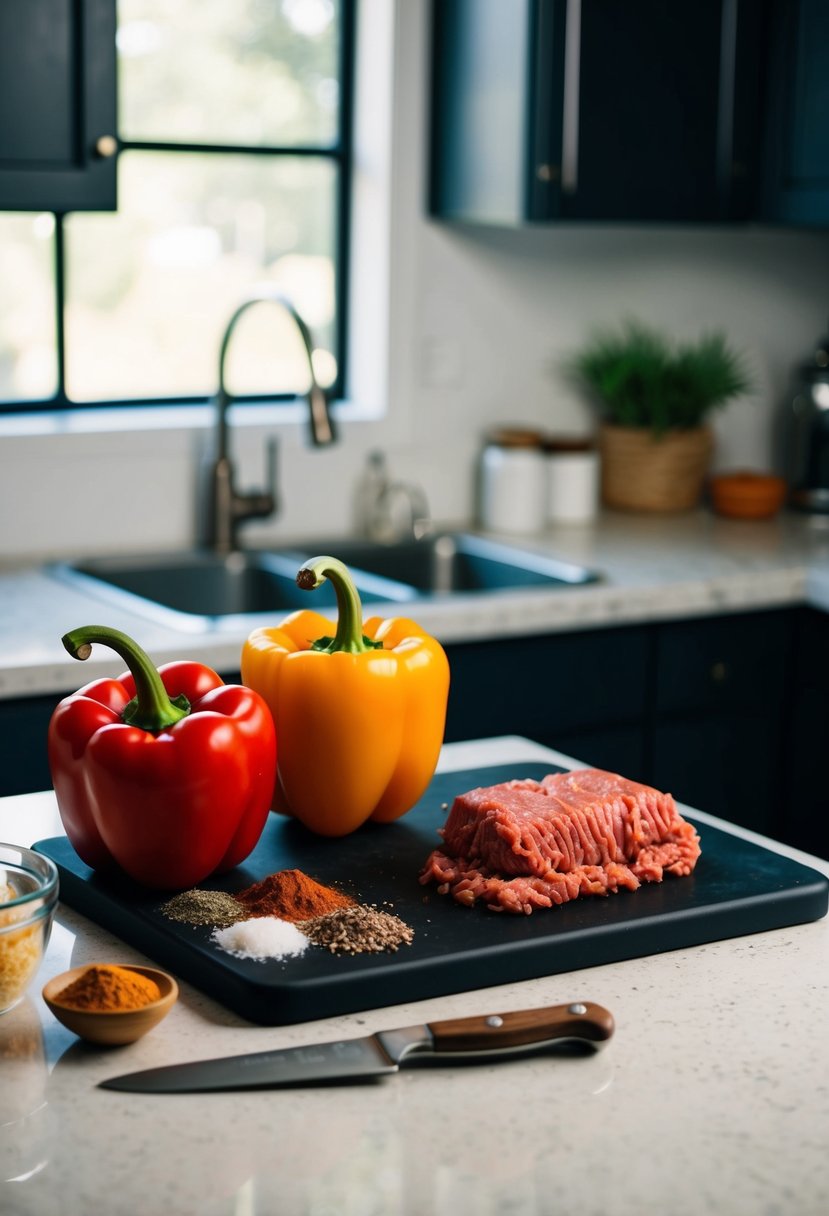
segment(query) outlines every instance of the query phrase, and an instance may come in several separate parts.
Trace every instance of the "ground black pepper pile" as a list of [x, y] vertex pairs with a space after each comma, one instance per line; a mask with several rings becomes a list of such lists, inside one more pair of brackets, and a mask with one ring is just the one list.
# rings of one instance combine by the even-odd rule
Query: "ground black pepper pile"
[[365, 952], [395, 951], [403, 944], [411, 944], [414, 934], [412, 929], [396, 916], [368, 905], [356, 905], [338, 910], [302, 923], [298, 927], [314, 944], [327, 948], [330, 952], [353, 955]]

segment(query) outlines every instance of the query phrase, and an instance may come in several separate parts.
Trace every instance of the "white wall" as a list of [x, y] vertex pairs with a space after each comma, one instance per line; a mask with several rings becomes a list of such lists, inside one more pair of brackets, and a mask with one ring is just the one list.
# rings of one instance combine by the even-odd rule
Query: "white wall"
[[[250, 542], [348, 529], [353, 486], [369, 447], [384, 447], [396, 474], [422, 482], [436, 518], [461, 521], [473, 511], [473, 473], [480, 435], [489, 424], [510, 419], [537, 422], [552, 430], [585, 430], [594, 420], [562, 378], [559, 362], [594, 329], [633, 315], [684, 338], [718, 326], [745, 353], [758, 389], [716, 417], [718, 467], [768, 465], [772, 415], [784, 395], [790, 371], [825, 329], [829, 315], [829, 234], [750, 228], [557, 227], [516, 232], [454, 227], [433, 222], [425, 215], [427, 0], [396, 0], [394, 28], [388, 0], [363, 0], [363, 34], [369, 71], [364, 70], [357, 172], [359, 217], [355, 260], [353, 419], [344, 421], [337, 448], [312, 452], [296, 422], [280, 426], [282, 511], [275, 522], [248, 528]], [[195, 471], [210, 441], [205, 411], [198, 422], [164, 429], [88, 431], [83, 420], [62, 420], [57, 433], [29, 434], [8, 422], [0, 432], [0, 560], [174, 547], [194, 542], [197, 526]], [[268, 411], [253, 411], [233, 436], [242, 487], [262, 482], [264, 437], [274, 431]]]

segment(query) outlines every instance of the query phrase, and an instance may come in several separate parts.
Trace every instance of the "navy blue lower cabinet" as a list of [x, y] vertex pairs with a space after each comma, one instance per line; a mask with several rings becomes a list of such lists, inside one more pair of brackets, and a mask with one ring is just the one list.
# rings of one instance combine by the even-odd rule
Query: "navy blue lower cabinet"
[[49, 695], [0, 701], [0, 797], [50, 789], [52, 784], [47, 755], [47, 741], [48, 725], [53, 711], [62, 694]]
[[650, 772], [647, 765], [647, 744], [646, 733], [641, 723], [635, 725], [585, 729], [572, 734], [556, 732], [549, 745], [589, 767], [594, 767], [621, 774], [631, 779], [646, 782], [650, 782]]
[[645, 720], [649, 645], [647, 628], [635, 627], [447, 645], [451, 674], [446, 741], [517, 733], [563, 751], [561, 739], [579, 739], [582, 731], [595, 731], [624, 726], [641, 726]]
[[745, 827], [773, 836], [783, 827], [776, 822], [779, 805], [782, 750], [782, 739], [773, 716], [762, 710], [725, 714], [712, 712], [659, 722], [653, 732], [652, 782], [657, 787], [673, 794], [677, 800]]
[[804, 608], [797, 616], [796, 622], [793, 691], [786, 718], [786, 757], [782, 803], [785, 809], [784, 829], [780, 837], [796, 847], [829, 858], [829, 780], [826, 757], [829, 750], [829, 615]]

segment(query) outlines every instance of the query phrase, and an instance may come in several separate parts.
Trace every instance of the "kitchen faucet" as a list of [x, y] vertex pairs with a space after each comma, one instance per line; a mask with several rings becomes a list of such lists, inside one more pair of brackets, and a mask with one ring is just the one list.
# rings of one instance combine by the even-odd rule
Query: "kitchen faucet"
[[326, 394], [316, 379], [312, 362], [313, 345], [309, 328], [290, 300], [280, 292], [265, 287], [248, 297], [236, 308], [225, 329], [219, 352], [218, 389], [214, 402], [216, 411], [216, 434], [215, 457], [211, 467], [208, 544], [216, 553], [227, 554], [237, 549], [237, 532], [239, 524], [248, 519], [270, 517], [277, 508], [277, 445], [273, 437], [268, 444], [268, 490], [240, 492], [234, 486], [234, 469], [229, 454], [228, 410], [232, 400], [225, 384], [225, 363], [230, 340], [239, 318], [256, 303], [269, 302], [281, 306], [291, 317], [299, 331], [308, 360], [310, 384], [306, 397], [308, 407], [311, 441], [317, 447], [334, 442], [335, 436]]

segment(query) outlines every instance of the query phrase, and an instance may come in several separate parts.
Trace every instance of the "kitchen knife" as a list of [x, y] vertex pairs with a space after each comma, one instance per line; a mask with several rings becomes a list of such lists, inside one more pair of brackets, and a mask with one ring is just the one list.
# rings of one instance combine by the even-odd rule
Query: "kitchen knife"
[[566, 1005], [448, 1020], [382, 1032], [366, 1037], [167, 1066], [113, 1077], [99, 1083], [102, 1088], [141, 1093], [188, 1093], [305, 1085], [385, 1077], [411, 1059], [451, 1060], [500, 1059], [568, 1041], [598, 1049], [612, 1036], [615, 1025], [610, 1011], [591, 1002], [576, 1002]]

